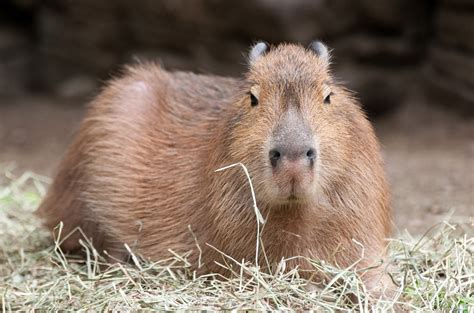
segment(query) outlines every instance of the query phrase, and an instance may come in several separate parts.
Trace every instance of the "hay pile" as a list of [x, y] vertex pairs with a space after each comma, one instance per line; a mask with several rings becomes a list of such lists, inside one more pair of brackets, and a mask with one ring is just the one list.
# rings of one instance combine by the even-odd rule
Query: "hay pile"
[[[237, 264], [239, 269], [231, 278], [217, 279], [212, 275], [198, 277], [190, 271], [185, 255], [177, 255], [167, 260], [151, 263], [133, 255], [130, 264], [107, 264], [86, 240], [82, 243], [89, 256], [85, 262], [70, 256], [66, 257], [40, 226], [37, 220], [32, 214], [44, 193], [49, 179], [31, 173], [15, 176], [10, 169], [2, 167], [0, 179], [0, 308], [4, 311], [15, 311], [20, 309], [71, 310], [125, 310], [148, 309], [174, 310], [179, 309], [220, 309], [296, 310], [317, 308], [331, 310], [367, 309], [369, 303], [364, 294], [364, 286], [352, 270], [336, 269], [312, 259], [316, 270], [323, 270], [334, 278], [326, 288], [313, 290], [307, 288], [307, 282], [299, 277], [298, 272], [285, 270], [284, 261], [275, 273], [264, 273], [249, 264]], [[474, 307], [474, 241], [472, 220], [462, 225], [452, 225], [445, 223], [436, 226], [420, 238], [405, 237], [392, 240], [390, 249], [391, 275], [399, 287], [397, 297], [390, 301], [381, 299], [373, 305], [380, 309], [389, 309], [395, 305], [407, 309], [473, 311]], [[349, 293], [359, 297], [359, 303], [355, 305], [348, 301]], [[230, 257], [226, 257], [229, 264], [234, 262]]]

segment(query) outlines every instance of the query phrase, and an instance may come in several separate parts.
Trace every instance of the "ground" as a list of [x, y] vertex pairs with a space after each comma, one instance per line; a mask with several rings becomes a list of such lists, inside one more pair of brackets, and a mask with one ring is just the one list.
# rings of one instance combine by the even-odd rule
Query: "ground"
[[[474, 212], [474, 121], [441, 108], [428, 106], [421, 97], [415, 97], [392, 114], [375, 120], [375, 127], [381, 142], [392, 192], [396, 234], [406, 229], [413, 234], [421, 234], [434, 224], [448, 219], [454, 222], [472, 224]], [[57, 100], [45, 97], [31, 97], [19, 99], [3, 99], [0, 104], [0, 163], [15, 163], [20, 171], [31, 170], [44, 175], [52, 175], [56, 166], [79, 124], [84, 112], [84, 106], [74, 101]]]

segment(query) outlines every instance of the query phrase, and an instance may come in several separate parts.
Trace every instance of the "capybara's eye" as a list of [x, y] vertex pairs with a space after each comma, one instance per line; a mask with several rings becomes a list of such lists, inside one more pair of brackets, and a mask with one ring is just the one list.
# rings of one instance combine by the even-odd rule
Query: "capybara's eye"
[[331, 92], [325, 97], [324, 102], [326, 104], [330, 104], [331, 100], [331, 96], [334, 94]]
[[249, 93], [250, 97], [251, 106], [257, 106], [259, 102], [260, 88], [260, 86], [258, 85], [253, 85], [250, 89]]
[[250, 91], [250, 97], [251, 105], [254, 106], [258, 105], [259, 102], [257, 97], [253, 94]]

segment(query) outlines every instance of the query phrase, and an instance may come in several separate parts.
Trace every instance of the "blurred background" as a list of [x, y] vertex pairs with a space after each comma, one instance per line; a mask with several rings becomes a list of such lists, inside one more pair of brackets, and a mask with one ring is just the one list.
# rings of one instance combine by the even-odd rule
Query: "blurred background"
[[382, 145], [392, 189], [397, 229], [420, 233], [435, 223], [448, 218], [455, 222], [473, 223], [474, 205], [474, 0], [359, 0], [243, 0], [239, 1], [199, 0], [79, 0], [0, 0], [0, 165], [14, 164], [21, 170], [31, 170], [46, 175], [53, 175], [55, 167], [83, 116], [85, 104], [96, 94], [105, 81], [119, 72], [122, 65], [139, 60], [156, 60], [170, 70], [182, 70], [233, 76], [240, 76], [246, 69], [245, 55], [252, 43], [259, 39], [275, 44], [283, 41], [307, 44], [315, 38], [326, 42], [333, 51], [334, 74], [357, 93], [374, 124]]

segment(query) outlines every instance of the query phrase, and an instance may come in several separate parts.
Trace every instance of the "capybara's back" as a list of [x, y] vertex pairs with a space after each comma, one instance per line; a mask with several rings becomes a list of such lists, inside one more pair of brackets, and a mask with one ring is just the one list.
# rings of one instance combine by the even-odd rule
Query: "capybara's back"
[[[221, 271], [214, 261], [221, 261], [222, 255], [218, 250], [238, 260], [253, 260], [255, 256], [256, 224], [252, 195], [245, 173], [237, 167], [215, 173], [218, 168], [240, 162], [247, 167], [254, 187], [257, 205], [266, 221], [261, 237], [263, 245], [261, 261], [268, 260], [271, 265], [279, 262], [282, 257], [300, 256], [318, 258], [339, 266], [347, 266], [359, 260], [364, 252], [360, 266], [367, 266], [383, 258], [384, 240], [390, 229], [390, 206], [378, 144], [370, 124], [349, 92], [335, 82], [330, 73], [327, 47], [316, 41], [307, 49], [294, 45], [282, 45], [271, 48], [260, 42], [250, 52], [249, 70], [245, 77], [237, 79], [177, 72], [172, 74], [153, 64], [144, 64], [128, 68], [122, 77], [112, 81], [92, 103], [75, 139], [60, 166], [58, 173], [38, 212], [51, 230], [62, 221], [63, 248], [70, 251], [80, 250], [80, 228], [99, 251], [117, 259], [126, 259], [127, 253], [124, 244], [143, 256], [155, 260], [168, 257], [170, 252], [183, 253], [192, 250], [191, 261], [197, 263], [199, 245], [204, 266], [199, 270], [207, 272]], [[309, 267], [304, 261], [293, 261], [292, 266]]]
[[[90, 236], [96, 249], [103, 248], [112, 253], [122, 252], [124, 243], [156, 249], [157, 243], [179, 250], [189, 250], [187, 226], [199, 206], [206, 205], [203, 198], [203, 176], [211, 151], [209, 144], [224, 109], [238, 91], [241, 83], [232, 79], [181, 73], [169, 74], [153, 63], [127, 69], [124, 77], [113, 81], [91, 105], [76, 137], [60, 166], [59, 172], [39, 210], [40, 214], [47, 217], [48, 227], [54, 227], [62, 220], [65, 226], [61, 233], [66, 236], [78, 226]], [[77, 232], [64, 243], [67, 251], [80, 248], [77, 238], [82, 235]], [[152, 254], [165, 255], [167, 249], [159, 249]]]

